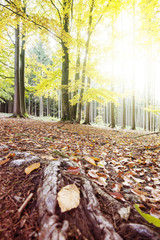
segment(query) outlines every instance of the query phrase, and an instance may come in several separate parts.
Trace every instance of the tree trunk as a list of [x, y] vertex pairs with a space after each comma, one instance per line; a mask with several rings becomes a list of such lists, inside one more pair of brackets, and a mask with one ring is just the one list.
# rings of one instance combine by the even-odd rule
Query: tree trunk
[[43, 109], [43, 96], [41, 96], [40, 99], [40, 117], [43, 117], [44, 114]]
[[[80, 78], [80, 68], [79, 70], [80, 66], [80, 49], [78, 49], [78, 53], [77, 57], [76, 66], [75, 81], [75, 85], [77, 82]], [[77, 108], [77, 103], [75, 104], [71, 107], [71, 118], [72, 120], [76, 120]], [[73, 93], [73, 97], [74, 99], [74, 95], [75, 97], [78, 92], [77, 87], [77, 86], [74, 87], [76, 88], [75, 91]]]
[[[63, 121], [70, 120], [70, 116], [69, 101], [68, 90], [69, 72], [69, 49], [67, 45], [67, 43], [62, 40], [61, 42], [63, 54], [62, 59], [62, 78], [61, 82], [62, 90], [62, 113], [61, 120]], [[63, 23], [63, 30], [67, 33], [69, 33], [69, 18], [70, 20], [69, 12], [71, 5], [71, 0], [65, 1], [67, 0], [64, 0], [63, 3], [63, 16], [64, 14]]]
[[[90, 124], [90, 102], [87, 102], [86, 107], [86, 113], [85, 120], [84, 124]], [[88, 76], [88, 88], [90, 88], [90, 79]]]
[[81, 119], [82, 102], [84, 90], [85, 79], [86, 75], [86, 67], [88, 54], [89, 48], [90, 39], [91, 35], [92, 31], [91, 33], [92, 19], [92, 14], [94, 7], [94, 0], [92, 0], [91, 6], [90, 7], [89, 22], [88, 29], [87, 38], [85, 50], [85, 55], [83, 64], [82, 77], [82, 83], [80, 96], [78, 108], [78, 117], [77, 122], [80, 123]]
[[15, 27], [15, 78], [14, 95], [14, 116], [21, 116], [20, 103], [20, 79], [19, 62], [19, 33], [20, 33], [19, 29], [19, 25], [18, 24], [16, 29]]
[[[25, 116], [26, 114], [26, 109], [25, 94], [25, 39], [24, 41], [25, 37], [25, 33], [24, 35], [23, 33], [22, 38], [21, 52], [20, 57], [20, 95], [21, 111], [22, 115]], [[23, 11], [24, 9], [24, 13], [26, 13], [26, 6], [24, 6]]]
[[133, 3], [133, 63], [132, 70], [133, 72], [132, 71], [133, 80], [132, 78], [133, 83], [132, 81], [133, 86], [132, 91], [133, 89], [132, 102], [132, 125], [131, 129], [134, 130], [136, 129], [135, 118], [135, 3]]

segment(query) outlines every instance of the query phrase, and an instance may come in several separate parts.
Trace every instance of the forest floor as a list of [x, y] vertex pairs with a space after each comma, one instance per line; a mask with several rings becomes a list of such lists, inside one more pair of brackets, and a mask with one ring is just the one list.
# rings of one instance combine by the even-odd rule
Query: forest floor
[[[62, 159], [77, 163], [78, 167], [68, 169], [67, 174], [73, 174], [78, 175], [82, 168], [88, 179], [99, 187], [105, 193], [111, 196], [112, 199], [117, 201], [117, 205], [123, 206], [120, 211], [114, 208], [114, 204], [105, 200], [101, 194], [96, 194], [101, 212], [113, 225], [115, 230], [121, 235], [122, 239], [134, 239], [131, 237], [126, 237], [120, 229], [121, 223], [134, 223], [146, 225], [160, 235], [160, 196], [160, 139], [159, 134], [140, 136], [142, 133], [135, 131], [119, 130], [107, 128], [99, 128], [91, 126], [82, 125], [57, 122], [49, 122], [37, 121], [29, 119], [16, 119], [1, 117], [0, 120], [0, 239], [4, 240], [37, 239], [40, 226], [37, 205], [37, 190], [40, 182], [43, 178], [43, 173], [45, 168], [50, 162]], [[40, 162], [40, 166], [29, 174], [25, 174], [25, 170], [33, 161], [20, 164], [28, 156], [33, 160]], [[135, 208], [136, 203], [143, 213], [149, 214], [154, 217], [151, 220], [158, 223], [157, 227], [147, 221], [139, 214]], [[21, 212], [20, 208], [23, 203], [32, 192], [33, 196]], [[19, 160], [19, 165], [14, 165], [15, 160]], [[136, 239], [152, 239], [151, 237], [145, 238], [141, 237]], [[71, 235], [69, 239], [79, 239]]]

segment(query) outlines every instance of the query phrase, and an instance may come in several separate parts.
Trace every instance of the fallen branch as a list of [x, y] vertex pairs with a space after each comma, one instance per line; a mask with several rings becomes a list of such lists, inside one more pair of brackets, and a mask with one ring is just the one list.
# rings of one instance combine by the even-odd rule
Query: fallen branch
[[26, 199], [19, 209], [18, 210], [19, 215], [21, 215], [22, 212], [25, 208], [31, 199], [33, 195], [33, 193], [30, 193], [30, 194]]
[[160, 134], [160, 132], [152, 132], [154, 133], [150, 133], [136, 136], [137, 137], [133, 137], [133, 138], [137, 138], [150, 135], [159, 134]]

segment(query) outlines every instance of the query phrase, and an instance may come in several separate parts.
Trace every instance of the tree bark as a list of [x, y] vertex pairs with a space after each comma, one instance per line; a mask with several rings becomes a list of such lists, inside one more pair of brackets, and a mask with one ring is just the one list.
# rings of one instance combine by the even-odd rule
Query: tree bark
[[[75, 80], [75, 85], [77, 82], [80, 78], [80, 68], [79, 70], [80, 66], [80, 49], [78, 49], [78, 51], [76, 63], [76, 67]], [[77, 103], [72, 106], [71, 107], [71, 118], [74, 122], [76, 120], [77, 108]], [[77, 87], [76, 85], [75, 89], [76, 88], [74, 92], [73, 93], [73, 97], [74, 99], [74, 95], [75, 97], [78, 92]]]
[[[53, 162], [49, 164], [45, 170], [44, 175], [44, 179], [42, 184], [39, 188], [37, 193], [38, 197], [37, 205], [39, 210], [40, 223], [39, 240], [56, 239], [56, 240], [60, 239], [62, 240], [69, 239], [83, 239], [98, 240], [102, 239], [115, 240], [123, 240], [120, 236], [115, 230], [113, 226], [104, 216], [100, 209], [100, 206], [97, 198], [94, 192], [93, 186], [89, 179], [86, 178], [84, 172], [79, 176], [73, 175], [68, 175], [66, 171], [70, 166], [75, 167], [70, 161], [63, 161], [58, 160]], [[66, 212], [61, 212], [57, 203], [57, 194], [61, 187], [75, 183], [80, 191], [81, 200], [79, 206], [76, 208]], [[111, 200], [113, 204], [114, 200], [111, 196], [104, 192], [104, 196]], [[95, 183], [95, 185], [99, 192], [101, 191]], [[116, 201], [116, 208], [118, 205]]]
[[19, 26], [18, 24], [16, 29], [15, 27], [15, 78], [14, 95], [14, 116], [21, 116], [20, 103], [20, 79], [19, 62], [19, 41], [20, 43], [19, 36], [20, 32], [19, 30]]
[[[90, 102], [87, 102], [86, 105], [86, 113], [85, 120], [84, 124], [90, 124]], [[90, 79], [88, 76], [88, 88], [90, 88]]]
[[89, 20], [88, 29], [87, 38], [85, 50], [85, 55], [83, 64], [82, 77], [82, 83], [80, 96], [78, 108], [78, 115], [77, 122], [80, 123], [81, 119], [82, 102], [84, 90], [85, 79], [86, 75], [86, 67], [88, 54], [89, 48], [90, 39], [91, 35], [92, 31], [91, 33], [92, 19], [92, 14], [94, 7], [94, 0], [92, 0], [91, 6], [90, 7]]
[[[62, 93], [62, 113], [61, 120], [63, 121], [70, 120], [70, 116], [69, 101], [68, 91], [69, 73], [69, 49], [66, 42], [65, 43], [63, 39], [61, 42], [63, 54], [62, 59], [62, 77], [61, 81]], [[71, 0], [68, 1], [64, 0], [63, 3], [63, 16], [64, 14], [63, 23], [63, 30], [67, 33], [69, 33], [69, 18], [70, 20], [69, 12], [71, 5]]]
[[[21, 46], [20, 61], [20, 101], [21, 109], [21, 113], [24, 117], [26, 114], [26, 110], [25, 93], [25, 34], [22, 34], [22, 42]], [[26, 12], [26, 5], [23, 1], [24, 6], [23, 9], [25, 14]], [[23, 29], [23, 25], [22, 23], [22, 27]]]

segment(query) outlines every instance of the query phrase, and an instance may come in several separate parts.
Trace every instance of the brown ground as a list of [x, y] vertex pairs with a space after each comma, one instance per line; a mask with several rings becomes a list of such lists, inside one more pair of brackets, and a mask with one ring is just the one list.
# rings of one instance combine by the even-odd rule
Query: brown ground
[[[112, 202], [107, 202], [105, 198], [100, 194], [96, 193], [100, 206], [101, 210], [106, 218], [110, 220], [117, 232], [121, 223], [128, 222], [145, 224], [160, 234], [160, 228], [154, 226], [146, 221], [138, 214], [134, 208], [134, 203], [143, 204], [142, 211], [146, 213], [154, 212], [160, 218], [160, 183], [160, 146], [159, 135], [150, 135], [136, 138], [140, 133], [131, 131], [119, 130], [113, 130], [105, 128], [101, 129], [83, 125], [58, 123], [19, 119], [0, 118], [0, 160], [4, 160], [8, 154], [16, 152], [28, 152], [35, 156], [39, 156], [43, 160], [40, 168], [27, 175], [25, 174], [24, 170], [28, 164], [21, 166], [11, 166], [9, 162], [19, 157], [13, 155], [8, 162], [0, 166], [0, 239], [5, 240], [14, 239], [19, 240], [23, 238], [24, 240], [37, 239], [37, 234], [39, 230], [38, 215], [36, 204], [36, 193], [39, 182], [43, 177], [43, 169], [51, 161], [64, 157], [74, 161], [78, 161], [91, 181], [96, 181], [88, 175], [88, 171], [92, 169], [97, 171], [106, 178], [107, 186], [100, 185], [99, 187], [105, 192], [109, 194], [116, 193], [116, 198], [118, 202], [131, 207], [131, 212], [128, 221], [122, 220], [115, 206]], [[24, 201], [31, 192], [35, 194], [23, 211], [21, 215], [18, 215], [18, 210]], [[100, 162], [102, 164], [106, 163], [105, 168], [100, 168], [87, 162], [84, 157], [86, 155], [96, 160], [96, 166]], [[125, 177], [131, 181], [129, 185], [123, 183], [127, 181]], [[114, 189], [119, 183], [120, 189]], [[157, 192], [154, 195], [154, 188]], [[116, 192], [120, 192], [120, 197]], [[138, 192], [139, 189], [144, 192]]]

